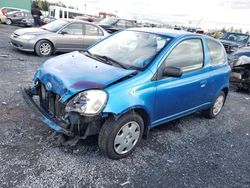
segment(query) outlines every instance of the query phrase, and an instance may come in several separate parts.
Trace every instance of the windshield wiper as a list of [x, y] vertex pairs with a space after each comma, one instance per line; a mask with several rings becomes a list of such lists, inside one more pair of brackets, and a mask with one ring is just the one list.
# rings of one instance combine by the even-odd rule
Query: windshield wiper
[[87, 50], [85, 50], [84, 53], [85, 55], [92, 58], [100, 61], [106, 63], [104, 64], [112, 65], [112, 63], [111, 63], [108, 61], [106, 61], [108, 60], [101, 57], [98, 55], [93, 54], [91, 53]]
[[118, 65], [119, 66], [124, 69], [128, 69], [128, 67], [121, 63], [107, 56], [95, 54], [92, 55], [94, 56], [102, 59], [106, 62], [113, 62], [110, 64], [114, 64], [113, 63]]

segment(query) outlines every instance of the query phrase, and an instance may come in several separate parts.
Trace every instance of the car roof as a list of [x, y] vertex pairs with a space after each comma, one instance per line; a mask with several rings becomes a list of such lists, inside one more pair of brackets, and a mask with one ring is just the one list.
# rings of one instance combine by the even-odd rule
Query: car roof
[[23, 10], [18, 11], [20, 10], [16, 11], [12, 11], [7, 14], [12, 14], [20, 12], [24, 12], [29, 13], [29, 11]]
[[132, 28], [127, 30], [139, 31], [152, 33], [161, 35], [168, 36], [174, 38], [180, 37], [185, 35], [196, 36], [201, 36], [201, 34], [197, 34], [188, 32], [183, 30], [176, 30], [161, 28]]
[[[70, 23], [75, 23], [73, 22], [81, 23], [85, 23], [89, 24], [96, 25], [96, 24], [86, 21], [77, 19], [60, 19], [66, 21]], [[60, 20], [59, 18], [58, 20]]]

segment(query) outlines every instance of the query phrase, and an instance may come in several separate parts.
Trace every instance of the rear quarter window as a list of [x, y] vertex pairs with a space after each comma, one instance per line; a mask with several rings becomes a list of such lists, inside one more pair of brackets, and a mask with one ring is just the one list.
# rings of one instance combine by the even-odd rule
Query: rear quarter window
[[222, 45], [218, 42], [214, 40], [210, 39], [206, 39], [209, 51], [209, 54], [211, 58], [211, 65], [217, 65], [224, 64], [226, 56], [225, 58], [225, 56], [224, 49]]

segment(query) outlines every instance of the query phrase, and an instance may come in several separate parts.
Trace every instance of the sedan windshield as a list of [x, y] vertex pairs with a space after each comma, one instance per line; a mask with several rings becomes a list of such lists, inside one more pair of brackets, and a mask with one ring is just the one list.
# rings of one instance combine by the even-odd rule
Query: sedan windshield
[[234, 42], [247, 43], [249, 39], [249, 36], [244, 34], [232, 33], [225, 33], [221, 39], [232, 41]]
[[122, 31], [106, 39], [89, 49], [89, 53], [95, 56], [104, 57], [107, 59], [110, 59], [122, 65], [125, 67], [137, 69], [142, 69], [146, 67], [152, 60], [163, 48], [163, 47], [167, 45], [171, 39], [170, 37], [149, 33], [137, 31]]
[[52, 32], [56, 32], [61, 29], [61, 28], [67, 24], [68, 24], [68, 22], [64, 20], [56, 20], [54, 21], [53, 21], [41, 27], [42, 29], [47, 30]]

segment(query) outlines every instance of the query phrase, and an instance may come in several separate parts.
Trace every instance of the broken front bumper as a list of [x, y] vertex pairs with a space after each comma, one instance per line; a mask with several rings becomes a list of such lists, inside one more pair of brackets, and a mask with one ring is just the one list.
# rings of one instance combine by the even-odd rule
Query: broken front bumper
[[68, 136], [74, 136], [74, 132], [64, 127], [68, 127], [68, 124], [65, 122], [64, 124], [63, 122], [58, 120], [58, 119], [51, 116], [35, 102], [33, 96], [32, 89], [24, 89], [26, 88], [22, 89], [22, 94], [25, 101], [34, 111], [38, 116], [46, 125], [52, 129], [57, 132], [62, 133]]

